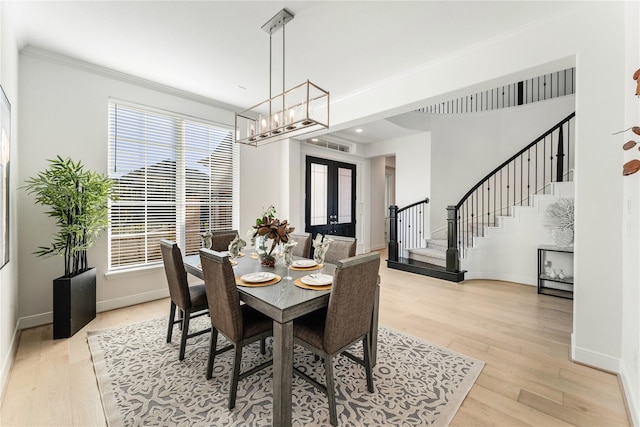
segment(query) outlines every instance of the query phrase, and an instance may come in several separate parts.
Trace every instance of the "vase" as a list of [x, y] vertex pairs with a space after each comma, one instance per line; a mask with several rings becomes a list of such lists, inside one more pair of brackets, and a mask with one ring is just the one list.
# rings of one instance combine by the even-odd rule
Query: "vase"
[[270, 267], [274, 267], [276, 262], [276, 258], [274, 255], [264, 252], [260, 252], [258, 253], [259, 259], [260, 261], [263, 266]]
[[552, 236], [554, 240], [555, 245], [562, 248], [571, 246], [573, 239], [573, 229], [553, 229], [552, 232]]

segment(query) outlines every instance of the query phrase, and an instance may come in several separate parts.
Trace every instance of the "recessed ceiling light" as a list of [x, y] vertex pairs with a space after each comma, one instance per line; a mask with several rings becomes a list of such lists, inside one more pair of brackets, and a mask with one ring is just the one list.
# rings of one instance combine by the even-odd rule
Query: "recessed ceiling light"
[[318, 142], [318, 138], [312, 138], [311, 141], [314, 142]]
[[362, 133], [364, 130], [362, 128], [358, 128], [354, 130], [356, 131], [354, 132], [358, 133]]

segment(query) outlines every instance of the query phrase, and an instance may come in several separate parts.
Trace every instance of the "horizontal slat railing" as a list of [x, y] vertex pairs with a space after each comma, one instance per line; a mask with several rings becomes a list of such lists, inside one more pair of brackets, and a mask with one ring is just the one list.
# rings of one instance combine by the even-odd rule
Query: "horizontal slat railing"
[[[552, 182], [572, 181], [574, 161], [574, 112], [560, 122], [492, 171], [469, 190], [456, 205], [448, 207], [448, 242], [447, 271], [458, 271], [459, 263], [452, 258], [465, 257], [467, 248], [473, 246], [474, 238], [483, 235], [485, 227], [497, 225], [499, 216], [509, 215], [512, 206], [529, 206], [532, 195], [549, 193]], [[452, 255], [449, 261], [449, 251]]]
[[426, 212], [426, 205], [430, 202], [428, 197], [423, 200], [419, 201], [407, 206], [400, 208], [394, 205], [390, 206], [389, 239], [389, 247], [388, 256], [390, 261], [397, 261], [401, 258], [406, 258], [406, 249], [421, 247], [424, 241], [425, 231], [428, 226]]

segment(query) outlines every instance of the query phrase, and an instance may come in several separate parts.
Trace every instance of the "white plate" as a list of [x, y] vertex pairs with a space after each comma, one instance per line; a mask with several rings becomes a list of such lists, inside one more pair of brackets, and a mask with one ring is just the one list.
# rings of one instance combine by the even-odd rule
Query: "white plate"
[[325, 286], [331, 284], [333, 279], [332, 275], [318, 273], [318, 274], [307, 275], [300, 278], [301, 282], [307, 285], [314, 286]]
[[307, 268], [312, 267], [317, 265], [316, 261], [308, 259], [305, 259], [301, 260], [295, 260], [292, 264], [293, 267], [302, 268]]
[[269, 281], [275, 278], [275, 276], [273, 273], [265, 272], [257, 272], [255, 273], [251, 273], [241, 276], [241, 280], [247, 283], [259, 283]]

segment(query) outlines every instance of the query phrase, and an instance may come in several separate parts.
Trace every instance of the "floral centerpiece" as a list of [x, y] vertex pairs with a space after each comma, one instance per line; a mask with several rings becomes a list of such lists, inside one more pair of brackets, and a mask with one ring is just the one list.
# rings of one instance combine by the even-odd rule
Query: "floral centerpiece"
[[556, 246], [562, 247], [566, 247], [570, 246], [573, 240], [574, 226], [574, 200], [569, 198], [562, 198], [550, 204], [545, 211], [544, 218], [544, 225], [551, 229], [551, 230]]
[[[255, 223], [253, 237], [259, 240], [259, 249], [258, 253], [261, 259], [262, 264], [266, 266], [273, 266], [276, 260], [273, 251], [280, 243], [287, 243], [289, 240], [289, 233], [293, 232], [295, 228], [290, 227], [287, 220], [281, 221], [276, 217], [276, 209], [272, 204], [263, 214], [261, 218], [257, 218]], [[268, 240], [272, 241], [270, 248], [267, 248]]]

